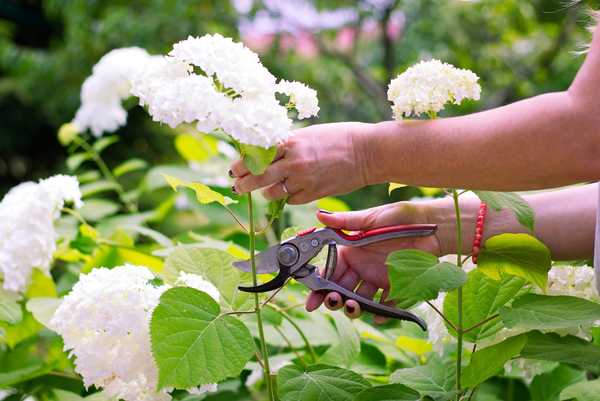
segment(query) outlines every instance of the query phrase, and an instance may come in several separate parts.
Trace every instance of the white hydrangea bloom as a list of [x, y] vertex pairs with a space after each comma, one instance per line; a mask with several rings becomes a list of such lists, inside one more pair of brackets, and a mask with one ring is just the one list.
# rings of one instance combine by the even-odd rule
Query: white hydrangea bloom
[[86, 387], [93, 385], [104, 390], [108, 396], [129, 401], [169, 401], [170, 397], [166, 390], [156, 391], [158, 372], [151, 351], [149, 324], [153, 309], [158, 305], [160, 296], [169, 287], [165, 286], [155, 287], [148, 282], [155, 277], [146, 267], [127, 265], [110, 269], [98, 268], [85, 275], [81, 275], [79, 281], [65, 298], [55, 313], [49, 326], [63, 337], [65, 347], [76, 359], [76, 370], [82, 377]]
[[298, 112], [298, 118], [303, 119], [318, 115], [319, 109], [317, 95], [315, 90], [300, 82], [281, 80], [277, 85], [277, 92], [284, 93], [290, 97], [290, 101], [295, 107]]
[[[453, 341], [453, 337], [449, 333], [445, 326], [444, 320], [442, 318], [437, 312], [426, 303], [423, 303], [415, 308], [416, 313], [423, 318], [427, 324], [427, 333], [429, 342], [432, 344], [432, 349], [439, 354], [443, 352], [444, 345]], [[446, 293], [441, 292], [435, 300], [430, 301], [438, 310], [443, 311], [443, 305]]]
[[548, 274], [548, 284], [547, 293], [550, 295], [565, 295], [578, 297], [598, 302], [600, 298], [594, 284], [594, 271], [592, 267], [588, 266], [553, 266]]
[[[264, 369], [259, 365], [253, 369], [246, 379], [245, 385], [249, 387], [254, 385], [260, 381], [264, 379]], [[271, 374], [277, 374], [280, 369], [286, 366], [291, 364], [291, 361], [287, 359], [284, 360], [272, 361], [270, 369]]]
[[[159, 304], [160, 295], [171, 287], [167, 285], [155, 286], [150, 282], [156, 277], [144, 266], [124, 265], [112, 269], [98, 268], [85, 275], [81, 275], [79, 281], [65, 298], [55, 313], [50, 323], [50, 327], [62, 336], [67, 350], [75, 357], [76, 371], [81, 375], [86, 386], [94, 385], [99, 388], [103, 388], [108, 396], [127, 401], [170, 401], [169, 388], [157, 391], [158, 370], [151, 352], [150, 329], [149, 325], [154, 308]], [[180, 277], [181, 283], [201, 290], [218, 299], [220, 293], [214, 286], [197, 275], [183, 273]], [[187, 390], [194, 395], [217, 391], [215, 382]]]
[[193, 288], [206, 293], [210, 296], [218, 303], [220, 299], [220, 293], [218, 289], [209, 281], [205, 280], [202, 276], [196, 274], [192, 274], [181, 271], [179, 275], [175, 284], [178, 286], [185, 286]]
[[465, 99], [472, 99], [476, 100], [480, 99], [481, 88], [478, 82], [478, 76], [469, 70], [457, 68], [449, 64], [434, 59], [429, 61], [422, 61], [408, 69], [390, 82], [388, 90], [388, 98], [393, 104], [392, 109], [394, 114], [394, 118], [399, 120], [406, 116], [417, 115], [441, 111], [448, 102], [459, 104]]
[[115, 49], [105, 54], [93, 68], [92, 75], [86, 79], [81, 89], [81, 105], [76, 114], [74, 121], [75, 125], [81, 130], [90, 129], [94, 136], [100, 136], [105, 132], [111, 132], [126, 124], [127, 113], [120, 102], [129, 96], [130, 86], [130, 80], [153, 59], [144, 49], [134, 47]]
[[[220, 128], [240, 143], [268, 148], [278, 144], [289, 136], [292, 123], [285, 107], [280, 104], [275, 96], [277, 89], [275, 79], [261, 63], [257, 55], [243, 45], [217, 34], [195, 38], [191, 37], [174, 45], [168, 56], [148, 64], [148, 68], [132, 81], [132, 94], [138, 96], [141, 104], [147, 107], [154, 120], [175, 127], [182, 123], [196, 123], [198, 130], [206, 133]], [[306, 87], [296, 93], [299, 113], [303, 116], [318, 111], [316, 96]]]
[[48, 275], [56, 246], [57, 234], [54, 228], [54, 222], [60, 215], [60, 211], [66, 202], [71, 202], [76, 207], [80, 207], [82, 203], [78, 180], [73, 176], [57, 175], [36, 183], [28, 182], [18, 185], [8, 192], [0, 204], [0, 272], [3, 279], [3, 288], [15, 292], [24, 292], [28, 285], [34, 268], [39, 269]]

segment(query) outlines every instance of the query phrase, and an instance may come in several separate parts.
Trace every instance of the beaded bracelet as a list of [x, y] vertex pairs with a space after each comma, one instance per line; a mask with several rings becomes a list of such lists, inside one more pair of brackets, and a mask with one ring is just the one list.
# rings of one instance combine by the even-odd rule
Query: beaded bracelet
[[476, 222], [476, 227], [474, 240], [472, 248], [472, 260], [474, 264], [477, 264], [477, 259], [481, 248], [481, 244], [483, 237], [484, 223], [488, 208], [484, 202], [481, 202]]

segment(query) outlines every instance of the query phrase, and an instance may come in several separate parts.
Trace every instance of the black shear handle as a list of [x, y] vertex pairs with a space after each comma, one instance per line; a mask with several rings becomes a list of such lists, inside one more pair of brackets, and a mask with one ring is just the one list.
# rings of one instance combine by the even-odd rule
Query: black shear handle
[[362, 310], [378, 315], [391, 318], [413, 322], [420, 326], [422, 330], [426, 331], [427, 327], [424, 321], [415, 315], [407, 311], [391, 307], [371, 300], [361, 296], [333, 282], [324, 279], [315, 272], [303, 278], [296, 278], [297, 281], [301, 282], [314, 291], [327, 293], [333, 291], [338, 292], [344, 300], [351, 299], [356, 301], [360, 305]]

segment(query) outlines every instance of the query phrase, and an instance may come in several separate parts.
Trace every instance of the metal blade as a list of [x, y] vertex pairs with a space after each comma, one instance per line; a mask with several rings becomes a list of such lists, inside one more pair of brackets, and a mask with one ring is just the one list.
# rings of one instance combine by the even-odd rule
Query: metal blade
[[[275, 245], [263, 251], [256, 255], [256, 273], [262, 274], [273, 273], [279, 271], [279, 265], [277, 259], [277, 252], [280, 245]], [[252, 272], [250, 260], [244, 261], [239, 261], [232, 263], [235, 267], [245, 272]]]

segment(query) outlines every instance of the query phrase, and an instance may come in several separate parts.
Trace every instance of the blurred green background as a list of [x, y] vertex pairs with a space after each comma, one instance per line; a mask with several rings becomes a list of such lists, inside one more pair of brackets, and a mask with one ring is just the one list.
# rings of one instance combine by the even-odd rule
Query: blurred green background
[[[168, 0], [0, 0], [0, 195], [19, 182], [68, 171], [65, 165], [67, 154], [55, 137], [60, 124], [70, 121], [79, 105], [80, 86], [100, 57], [113, 48], [138, 45], [153, 53], [167, 53], [173, 43], [192, 35], [217, 32], [242, 40], [259, 52], [264, 63], [276, 76], [305, 82], [318, 90], [321, 109], [319, 119], [310, 123], [354, 120], [372, 122], [390, 118], [390, 110], [385, 95], [388, 80], [421, 59], [434, 57], [474, 71], [480, 76], [483, 90], [481, 101], [446, 110], [444, 116], [459, 114], [495, 107], [544, 92], [566, 89], [584, 58], [573, 53], [588, 40], [586, 8], [598, 6], [598, 1], [586, 1], [570, 6], [563, 0], [489, 0], [475, 1], [441, 0], [288, 1]], [[180, 160], [168, 129], [152, 122], [134, 101], [129, 101], [128, 124], [119, 130], [122, 145], [112, 147], [103, 154], [109, 164], [134, 157], [142, 158], [155, 165]], [[342, 197], [355, 210], [390, 201], [386, 186], [379, 185]], [[405, 188], [394, 192], [392, 200], [405, 199], [420, 194], [417, 188]]]

